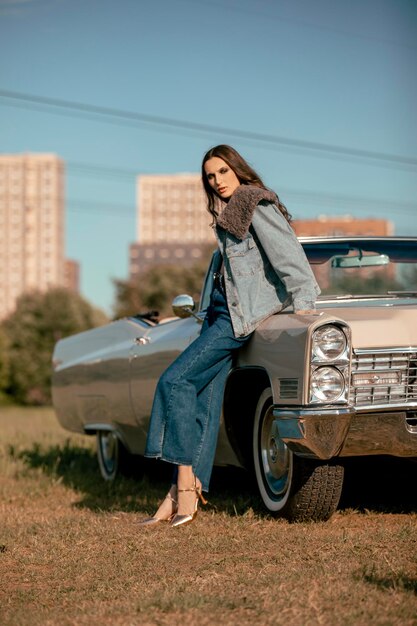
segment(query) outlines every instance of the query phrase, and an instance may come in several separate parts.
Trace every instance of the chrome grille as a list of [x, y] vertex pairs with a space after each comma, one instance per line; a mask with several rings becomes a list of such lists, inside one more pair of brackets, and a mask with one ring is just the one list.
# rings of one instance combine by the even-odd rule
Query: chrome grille
[[355, 406], [371, 406], [415, 404], [417, 400], [417, 348], [409, 351], [383, 351], [353, 353], [352, 362], [350, 394], [350, 399]]

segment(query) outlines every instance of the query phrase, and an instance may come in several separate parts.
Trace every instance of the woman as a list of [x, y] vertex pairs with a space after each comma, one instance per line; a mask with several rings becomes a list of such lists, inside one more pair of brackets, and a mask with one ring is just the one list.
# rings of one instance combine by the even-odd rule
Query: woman
[[201, 334], [171, 365], [160, 378], [155, 395], [147, 441], [145, 456], [162, 459], [175, 465], [174, 479], [169, 492], [153, 517], [142, 521], [142, 525], [153, 525], [162, 521], [170, 521], [171, 526], [180, 526], [195, 520], [199, 498], [205, 504], [202, 492], [208, 490], [214, 458], [225, 383], [235, 352], [249, 340], [253, 331], [266, 318], [292, 304], [296, 314], [314, 313], [315, 300], [319, 289], [303, 251], [290, 225], [290, 216], [276, 194], [266, 188], [261, 179], [236, 150], [226, 145], [218, 145], [207, 152], [202, 162], [202, 179], [218, 243], [219, 251], [211, 300]]

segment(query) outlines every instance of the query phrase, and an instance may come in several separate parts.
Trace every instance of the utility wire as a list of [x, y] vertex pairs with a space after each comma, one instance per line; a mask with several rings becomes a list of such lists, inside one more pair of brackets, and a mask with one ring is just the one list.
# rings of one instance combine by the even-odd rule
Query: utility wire
[[[343, 207], [349, 206], [353, 209], [357, 208], [370, 210], [406, 213], [417, 215], [417, 204], [410, 202], [406, 202], [341, 194], [335, 194], [311, 190], [302, 190], [276, 186], [280, 196], [290, 197], [299, 202], [317, 205], [329, 205]], [[105, 166], [84, 162], [68, 161], [67, 166], [70, 173], [106, 178], [113, 176], [122, 180], [130, 180], [135, 179], [142, 174], [149, 175], [150, 171]], [[90, 202], [82, 200], [76, 200], [77, 204], [81, 203], [86, 207], [94, 205], [98, 207], [105, 206], [100, 202]], [[122, 208], [127, 211], [133, 210], [131, 206], [115, 204], [109, 204], [109, 209], [113, 208], [118, 211]]]
[[83, 175], [102, 178], [107, 178], [110, 176], [113, 178], [130, 181], [137, 178], [138, 175], [152, 173], [141, 169], [140, 170], [105, 166], [83, 162], [67, 161], [66, 163], [67, 173], [70, 175], [74, 174], [76, 175], [80, 174]]
[[362, 214], [364, 210], [379, 212], [390, 212], [394, 218], [396, 213], [409, 214], [417, 217], [417, 205], [410, 202], [402, 202], [395, 200], [378, 199], [340, 194], [331, 194], [323, 192], [309, 191], [301, 191], [292, 189], [282, 188], [279, 195], [293, 198], [294, 201], [310, 205], [310, 204], [322, 206], [324, 205], [345, 210], [348, 206], [351, 211], [359, 210]]
[[[283, 188], [280, 195], [290, 197], [301, 204], [315, 205], [323, 207], [325, 205], [338, 212], [348, 210], [353, 212], [360, 211], [362, 217], [364, 211], [387, 212], [393, 215], [397, 213], [417, 215], [417, 207], [411, 203], [382, 200], [353, 196], [334, 194], [327, 194], [319, 192], [307, 191], [299, 191]], [[67, 201], [67, 211], [72, 212], [87, 212], [109, 214], [114, 214], [115, 216], [136, 217], [136, 207], [132, 205], [69, 198]], [[298, 219], [297, 214], [294, 219]]]
[[[288, 187], [272, 186], [277, 189], [280, 196], [290, 197], [297, 202], [303, 202], [307, 204], [327, 204], [343, 206], [349, 205], [353, 208], [379, 210], [404, 213], [409, 213], [413, 215], [417, 215], [417, 204], [410, 202], [404, 202], [396, 200], [389, 200], [378, 198], [371, 198], [364, 196], [354, 196], [346, 194], [331, 193], [323, 191], [314, 191], [310, 189], [299, 190]], [[88, 163], [77, 161], [67, 161], [67, 165], [69, 169], [69, 174], [82, 174], [88, 176], [92, 175], [102, 178], [107, 178], [113, 176], [122, 180], [130, 180], [142, 174], [150, 174], [151, 172], [143, 170], [138, 170], [104, 166], [93, 163]], [[132, 207], [125, 207], [128, 211]], [[98, 202], [98, 203], [101, 207], [103, 203]]]
[[[291, 198], [296, 202], [304, 204], [323, 206], [330, 206], [334, 209], [349, 210], [368, 210], [394, 213], [417, 215], [417, 207], [416, 203], [390, 200], [324, 192], [311, 190], [302, 190], [276, 186], [280, 196]], [[67, 161], [68, 174], [81, 174], [88, 177], [93, 176], [106, 179], [111, 176], [122, 181], [135, 179], [141, 174], [149, 174], [149, 171], [116, 167], [105, 166], [85, 162]], [[135, 211], [136, 207], [112, 203], [105, 203], [98, 201], [88, 201], [80, 199], [67, 200], [71, 205], [75, 203], [79, 207], [83, 207], [83, 210], [98, 212], [102, 210], [119, 214]]]
[[136, 212], [136, 207], [133, 205], [95, 201], [85, 200], [77, 198], [69, 198], [66, 200], [67, 210], [73, 210], [74, 207], [85, 210], [95, 212], [110, 212], [116, 215], [125, 215], [129, 217], [135, 216]]
[[325, 155], [329, 158], [340, 157], [346, 157], [370, 160], [376, 164], [390, 167], [395, 166], [402, 169], [414, 169], [417, 165], [417, 159], [400, 155], [357, 149], [341, 146], [294, 139], [285, 137], [218, 126], [184, 121], [172, 118], [139, 113], [110, 107], [105, 107], [78, 102], [0, 89], [0, 97], [8, 101], [24, 102], [29, 105], [51, 107], [64, 111], [69, 115], [83, 113], [99, 117], [104, 121], [109, 120], [128, 121], [134, 123], [145, 123], [170, 129], [174, 129], [180, 133], [199, 132], [228, 136], [243, 140], [255, 141], [274, 148], [295, 148], [309, 151], [310, 154]]
[[[306, 28], [316, 30], [333, 33], [351, 38], [368, 40], [385, 45], [397, 46], [415, 50], [416, 46], [411, 44], [398, 41], [384, 39], [380, 37], [358, 33], [311, 22], [296, 18], [283, 17], [279, 15], [268, 13], [258, 7], [254, 10], [245, 7], [223, 3], [210, 0], [210, 8], [217, 6], [222, 11], [226, 10], [230, 12], [251, 15], [271, 21], [282, 23], [287, 23]], [[196, 4], [207, 6], [205, 2], [194, 0], [182, 0], [180, 1], [195, 5]]]

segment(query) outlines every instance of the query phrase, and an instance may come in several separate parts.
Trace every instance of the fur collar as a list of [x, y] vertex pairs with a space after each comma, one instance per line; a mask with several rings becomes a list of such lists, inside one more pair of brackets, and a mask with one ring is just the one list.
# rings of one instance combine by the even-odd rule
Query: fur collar
[[260, 201], [265, 200], [271, 203], [276, 203], [277, 197], [275, 193], [271, 191], [251, 185], [240, 185], [235, 191], [217, 219], [216, 224], [239, 239], [244, 239], [248, 232], [252, 219], [255, 210]]

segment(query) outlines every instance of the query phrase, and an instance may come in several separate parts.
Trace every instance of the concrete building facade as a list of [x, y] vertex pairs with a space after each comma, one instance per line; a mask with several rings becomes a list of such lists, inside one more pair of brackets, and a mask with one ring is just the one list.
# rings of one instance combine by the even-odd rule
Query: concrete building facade
[[189, 174], [159, 175], [142, 175], [138, 177], [137, 192], [138, 222], [137, 241], [142, 244], [149, 244], [171, 242], [192, 243], [213, 241], [213, 236], [209, 226], [212, 219], [206, 209], [206, 199], [199, 174], [187, 173]]
[[172, 264], [189, 265], [201, 258], [204, 247], [210, 245], [214, 248], [216, 244], [213, 231], [210, 227], [211, 217], [206, 208], [207, 202], [199, 174], [187, 173], [168, 175], [139, 175], [137, 181], [137, 241], [130, 246], [130, 274], [131, 278], [157, 264]]
[[64, 165], [62, 160], [53, 154], [32, 154], [10, 155], [0, 155], [0, 319], [14, 311], [16, 300], [20, 294], [33, 289], [44, 291], [53, 286], [64, 285]]
[[355, 218], [349, 215], [339, 216], [333, 216], [321, 215], [316, 218], [308, 220], [293, 220], [293, 226], [297, 236], [315, 236], [319, 237], [330, 236], [389, 236], [393, 235], [394, 230], [393, 225], [389, 220], [373, 218]]

